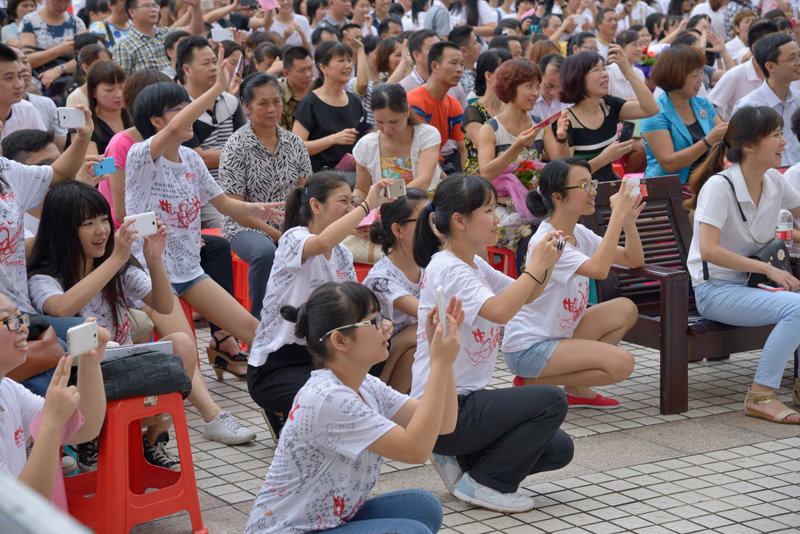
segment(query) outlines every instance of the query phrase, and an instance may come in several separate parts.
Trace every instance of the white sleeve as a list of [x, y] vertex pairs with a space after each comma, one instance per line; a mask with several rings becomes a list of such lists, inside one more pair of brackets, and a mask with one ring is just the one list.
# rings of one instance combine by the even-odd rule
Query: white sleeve
[[497, 25], [497, 14], [495, 10], [491, 8], [488, 3], [484, 0], [479, 0], [478, 5], [479, 17], [478, 24], [481, 26], [493, 23]]
[[483, 273], [486, 279], [495, 295], [499, 294], [510, 286], [515, 280], [493, 267], [484, 260], [476, 255], [474, 261]]
[[194, 171], [197, 176], [197, 182], [200, 194], [199, 198], [201, 205], [205, 205], [212, 199], [223, 194], [223, 190], [216, 182], [210, 173], [199, 154], [193, 150], [187, 148], [181, 156], [187, 155], [185, 161], [190, 169]]
[[420, 136], [419, 145], [420, 151], [421, 151], [432, 146], [437, 146], [441, 145], [441, 135], [438, 129], [424, 123], [418, 131], [418, 135]]
[[370, 407], [356, 394], [348, 388], [343, 386], [338, 388], [330, 390], [322, 403], [317, 407], [318, 413], [315, 424], [317, 439], [317, 443], [333, 452], [347, 457], [353, 460], [379, 438], [392, 429], [396, 424]]
[[711, 177], [702, 187], [699, 194], [695, 214], [695, 219], [700, 222], [709, 224], [719, 229], [723, 229], [728, 217], [728, 210], [729, 202], [722, 199], [724, 194], [731, 195], [735, 195], [735, 191], [730, 186], [723, 178]]
[[40, 206], [53, 179], [53, 171], [51, 166], [27, 166], [11, 160], [0, 158], [0, 177], [10, 185], [16, 195], [20, 196], [20, 204], [25, 212]]
[[[279, 242], [276, 254], [275, 263], [279, 261], [288, 272], [297, 272], [302, 266], [302, 253], [305, 241], [312, 235], [306, 228], [293, 228], [282, 235]], [[275, 270], [273, 263], [273, 271]]]
[[63, 295], [64, 291], [62, 286], [59, 281], [52, 277], [47, 275], [34, 275], [28, 281], [28, 287], [31, 304], [38, 313], [44, 314], [43, 306], [47, 299], [56, 295]]
[[462, 299], [462, 304], [465, 315], [465, 324], [474, 324], [477, 320], [481, 308], [487, 300], [496, 296], [492, 291], [478, 280], [472, 268], [461, 260], [451, 261], [447, 269], [447, 276], [443, 277], [443, 288], [447, 299], [454, 295]]
[[125, 297], [134, 300], [141, 300], [152, 292], [152, 283], [150, 278], [145, 271], [135, 266], [128, 266], [122, 277], [123, 292]]
[[145, 212], [149, 202], [150, 183], [157, 172], [157, 166], [152, 157], [150, 147], [151, 139], [132, 145], [127, 154], [125, 168], [125, 200], [127, 212], [132, 214]]
[[378, 378], [372, 375], [367, 375], [363, 387], [367, 387], [371, 392], [373, 396], [379, 403], [378, 410], [384, 417], [391, 419], [411, 397], [401, 393], [389, 386], [385, 384]]

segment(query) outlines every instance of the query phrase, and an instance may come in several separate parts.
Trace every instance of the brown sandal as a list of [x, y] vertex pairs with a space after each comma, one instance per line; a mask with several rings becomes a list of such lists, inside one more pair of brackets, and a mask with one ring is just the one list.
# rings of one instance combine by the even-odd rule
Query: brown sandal
[[766, 414], [754, 411], [751, 412], [747, 405], [748, 402], [752, 402], [757, 405], [765, 405], [773, 402], [778, 401], [777, 396], [774, 391], [764, 392], [752, 392], [750, 388], [748, 390], [744, 404], [744, 411], [747, 416], [764, 419], [772, 422], [795, 425], [800, 424], [800, 421], [785, 421], [789, 416], [799, 414], [796, 411], [788, 408], [778, 413], [774, 416], [770, 416]]

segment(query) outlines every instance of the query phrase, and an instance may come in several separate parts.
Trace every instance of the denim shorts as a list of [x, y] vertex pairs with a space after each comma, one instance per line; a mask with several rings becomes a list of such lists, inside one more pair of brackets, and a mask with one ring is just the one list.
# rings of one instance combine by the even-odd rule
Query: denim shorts
[[205, 272], [199, 276], [192, 280], [186, 282], [172, 283], [171, 284], [174, 293], [181, 297], [199, 282], [206, 278], [211, 278]]
[[547, 339], [534, 344], [526, 350], [514, 352], [504, 352], [503, 355], [507, 366], [513, 374], [525, 378], [538, 378], [544, 370], [562, 339]]

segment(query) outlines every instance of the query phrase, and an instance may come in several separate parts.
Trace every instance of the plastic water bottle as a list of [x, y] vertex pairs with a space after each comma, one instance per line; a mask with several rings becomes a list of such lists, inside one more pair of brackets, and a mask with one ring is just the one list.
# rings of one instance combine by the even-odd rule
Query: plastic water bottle
[[776, 224], [776, 238], [784, 241], [787, 247], [791, 249], [793, 242], [793, 236], [792, 232], [793, 228], [793, 216], [788, 210], [782, 209], [779, 214], [778, 220]]

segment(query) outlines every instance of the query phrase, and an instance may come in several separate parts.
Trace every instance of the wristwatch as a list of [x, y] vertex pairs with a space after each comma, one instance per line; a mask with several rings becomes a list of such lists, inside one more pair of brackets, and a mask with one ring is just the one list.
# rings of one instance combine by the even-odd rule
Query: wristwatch
[[64, 65], [62, 64], [58, 65], [58, 66], [62, 72], [62, 73], [66, 73], [66, 69]]

